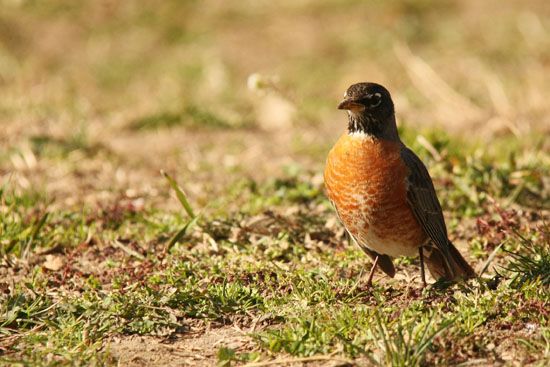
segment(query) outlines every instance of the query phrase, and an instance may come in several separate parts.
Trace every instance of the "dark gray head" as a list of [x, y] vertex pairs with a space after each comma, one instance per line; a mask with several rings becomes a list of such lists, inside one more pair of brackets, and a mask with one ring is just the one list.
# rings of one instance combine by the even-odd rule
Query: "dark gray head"
[[338, 105], [338, 109], [348, 110], [349, 116], [349, 132], [354, 133], [359, 132], [375, 136], [382, 134], [387, 130], [391, 128], [395, 128], [394, 107], [391, 96], [387, 89], [381, 85], [374, 83], [358, 83], [350, 86], [345, 93], [343, 101]]

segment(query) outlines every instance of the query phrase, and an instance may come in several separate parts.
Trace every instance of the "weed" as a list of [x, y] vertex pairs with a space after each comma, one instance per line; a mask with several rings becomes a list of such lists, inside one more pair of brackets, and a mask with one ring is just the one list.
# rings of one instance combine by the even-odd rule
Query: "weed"
[[536, 244], [530, 239], [526, 238], [516, 231], [516, 236], [519, 240], [519, 245], [522, 249], [521, 253], [503, 250], [513, 258], [505, 268], [509, 272], [513, 275], [511, 284], [515, 287], [520, 287], [528, 281], [532, 282], [540, 279], [542, 285], [546, 287], [550, 286], [550, 244], [547, 240], [550, 234], [548, 224], [545, 224], [539, 234], [542, 240], [540, 244]]
[[192, 226], [196, 224], [200, 216], [196, 216], [184, 192], [174, 179], [165, 172], [161, 170], [161, 173], [166, 179], [176, 194], [177, 198], [186, 212], [190, 219], [170, 240], [167, 247], [167, 250], [170, 250], [187, 232]]
[[455, 320], [446, 320], [439, 323], [439, 325], [433, 325], [433, 322], [438, 312], [433, 310], [427, 321], [419, 322], [413, 319], [405, 320], [401, 318], [391, 323], [386, 317], [382, 317], [379, 312], [375, 312], [376, 328], [376, 334], [380, 347], [383, 352], [383, 361], [379, 359], [372, 359], [377, 365], [406, 366], [419, 366], [423, 364], [426, 352], [436, 337], [452, 325]]

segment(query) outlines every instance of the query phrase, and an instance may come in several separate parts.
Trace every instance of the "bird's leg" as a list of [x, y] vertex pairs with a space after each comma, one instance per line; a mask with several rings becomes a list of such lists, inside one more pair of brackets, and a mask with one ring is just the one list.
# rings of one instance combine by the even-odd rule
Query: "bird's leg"
[[372, 281], [375, 269], [377, 265], [379, 258], [379, 256], [376, 256], [375, 258], [369, 274], [367, 283], [367, 287], [371, 288], [370, 287], [372, 286]]
[[420, 246], [419, 249], [420, 266], [421, 270], [421, 278], [423, 283], [423, 287], [426, 287], [427, 285], [425, 277], [424, 259], [423, 250], [423, 246]]

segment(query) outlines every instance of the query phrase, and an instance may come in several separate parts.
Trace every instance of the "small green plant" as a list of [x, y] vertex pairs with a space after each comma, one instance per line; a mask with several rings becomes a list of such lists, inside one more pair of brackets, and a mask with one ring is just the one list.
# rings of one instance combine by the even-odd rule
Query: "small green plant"
[[188, 231], [192, 226], [194, 226], [200, 217], [196, 215], [189, 202], [188, 198], [183, 190], [173, 178], [164, 171], [161, 171], [161, 174], [165, 177], [169, 184], [176, 194], [179, 201], [190, 219], [185, 224], [170, 240], [167, 247], [168, 250], [172, 248]]
[[383, 350], [383, 359], [370, 358], [376, 364], [381, 365], [390, 365], [396, 367], [406, 367], [419, 366], [423, 363], [426, 352], [436, 337], [453, 324], [454, 319], [442, 321], [438, 326], [433, 323], [437, 312], [433, 310], [427, 322], [417, 322], [413, 319], [405, 319], [401, 317], [396, 321], [392, 322], [375, 311], [376, 326], [374, 328], [374, 332], [380, 345], [380, 349]]
[[236, 353], [234, 349], [225, 347], [221, 347], [218, 351], [217, 355], [218, 359], [218, 366], [223, 367], [227, 367], [231, 366], [231, 362], [236, 360]]
[[540, 234], [543, 240], [540, 244], [528, 239], [516, 231], [515, 234], [519, 240], [522, 251], [521, 253], [504, 249], [512, 258], [508, 265], [503, 268], [513, 275], [511, 283], [514, 287], [519, 288], [528, 281], [533, 281], [539, 278], [544, 286], [550, 286], [550, 244], [543, 239], [548, 239], [550, 233], [547, 223], [541, 230]]

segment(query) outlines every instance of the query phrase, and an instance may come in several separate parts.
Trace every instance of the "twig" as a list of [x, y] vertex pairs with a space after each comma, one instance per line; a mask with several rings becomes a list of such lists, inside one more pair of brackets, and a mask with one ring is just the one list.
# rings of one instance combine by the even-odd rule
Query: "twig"
[[431, 154], [434, 159], [439, 162], [443, 159], [435, 147], [422, 135], [418, 135], [416, 141], [421, 145]]
[[487, 259], [485, 263], [482, 268], [481, 272], [479, 273], [479, 277], [481, 277], [487, 270], [494, 259], [494, 258], [496, 254], [504, 244], [506, 242], [503, 242], [497, 246], [492, 252]]
[[133, 256], [140, 260], [145, 260], [145, 257], [137, 252], [128, 247], [124, 245], [120, 242], [118, 240], [114, 240], [113, 243], [114, 246], [121, 249], [129, 255]]

